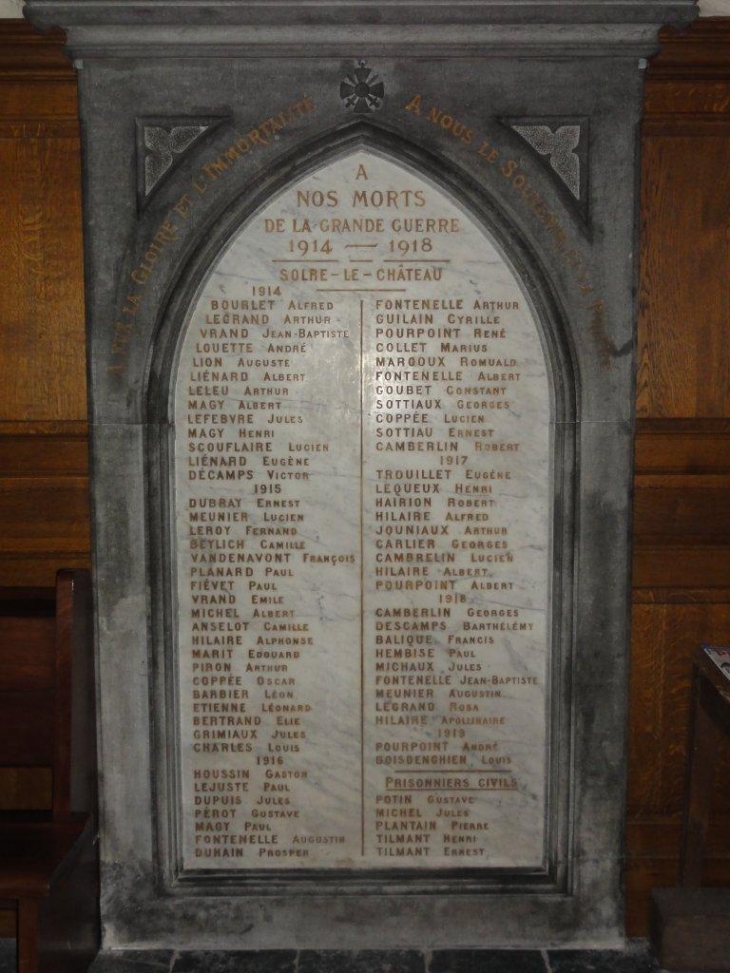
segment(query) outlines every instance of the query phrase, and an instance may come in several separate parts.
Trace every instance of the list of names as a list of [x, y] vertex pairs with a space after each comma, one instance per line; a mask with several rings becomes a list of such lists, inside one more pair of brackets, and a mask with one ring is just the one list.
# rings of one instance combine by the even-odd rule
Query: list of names
[[548, 753], [552, 494], [550, 389], [539, 327], [525, 290], [492, 239], [463, 207], [423, 176], [375, 153], [358, 150], [293, 183], [243, 226], [212, 270], [187, 318], [174, 393], [175, 450], [173, 500], [175, 521], [181, 848], [184, 867], [190, 870], [516, 868], [540, 867], [545, 856]]

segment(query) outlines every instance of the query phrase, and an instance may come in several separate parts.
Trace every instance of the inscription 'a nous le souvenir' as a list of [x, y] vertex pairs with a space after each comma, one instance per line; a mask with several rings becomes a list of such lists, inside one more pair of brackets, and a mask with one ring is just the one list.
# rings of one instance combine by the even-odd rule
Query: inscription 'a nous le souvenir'
[[177, 684], [180, 858], [186, 870], [540, 868], [546, 845], [552, 507], [551, 392], [538, 327], [526, 291], [488, 233], [458, 202], [422, 175], [372, 151], [358, 150], [293, 183], [247, 221], [209, 272], [188, 315], [174, 389], [175, 671]]

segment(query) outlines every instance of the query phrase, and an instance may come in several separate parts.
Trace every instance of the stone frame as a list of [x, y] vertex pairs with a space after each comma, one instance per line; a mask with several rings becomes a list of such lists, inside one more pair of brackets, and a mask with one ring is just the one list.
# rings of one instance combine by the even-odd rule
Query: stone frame
[[[156, 334], [148, 385], [147, 496], [154, 498], [147, 515], [151, 545], [152, 580], [150, 641], [158, 675], [154, 692], [156, 773], [158, 848], [165, 849], [158, 864], [158, 884], [172, 894], [302, 894], [317, 891], [328, 896], [369, 892], [420, 894], [443, 892], [566, 892], [570, 886], [570, 837], [572, 707], [570, 689], [573, 646], [572, 554], [575, 544], [575, 482], [578, 475], [575, 444], [577, 376], [564, 314], [557, 306], [537, 257], [513, 231], [496, 202], [458, 172], [447, 173], [439, 161], [389, 131], [367, 122], [350, 123], [310, 145], [304, 143], [227, 208], [182, 273], [182, 282], [172, 296]], [[551, 728], [548, 804], [554, 803], [547, 830], [548, 860], [541, 873], [520, 875], [518, 869], [427, 870], [417, 876], [398, 869], [333, 873], [304, 871], [255, 872], [249, 878], [211, 869], [205, 877], [187, 876], [175, 866], [177, 766], [167, 759], [165, 741], [174, 737], [176, 723], [167, 700], [174, 697], [172, 584], [171, 493], [158, 485], [172, 481], [170, 381], [187, 311], [210, 267], [231, 238], [273, 192], [358, 147], [370, 148], [399, 164], [408, 163], [463, 204], [479, 224], [486, 226], [527, 288], [533, 303], [551, 384], [554, 528], [553, 532], [552, 636], [550, 657], [551, 703], [546, 704]]]
[[[633, 395], [636, 139], [641, 107], [640, 60], [653, 52], [659, 26], [687, 24], [695, 14], [693, 0], [585, 0], [579, 4], [514, 0], [421, 4], [405, 0], [344, 4], [291, 0], [276, 5], [208, 0], [29, 0], [26, 9], [34, 23], [67, 28], [70, 51], [79, 59], [84, 171], [101, 810], [102, 911], [106, 949], [221, 949], [524, 946], [613, 946], [622, 942], [622, 872], [626, 743]], [[575, 532], [565, 560], [572, 558], [574, 588], [570, 664], [572, 798], [562, 826], [570, 826], [570, 877], [559, 875], [561, 891], [484, 893], [479, 888], [367, 891], [256, 894], [254, 890], [171, 894], [159, 869], [160, 839], [153, 820], [160, 726], [156, 721], [155, 694], [164, 678], [151, 638], [160, 639], [160, 562], [151, 543], [160, 523], [159, 473], [148, 459], [164, 426], [159, 399], [151, 415], [146, 390], [156, 379], [184, 270], [211, 242], [207, 235], [242, 194], [252, 194], [339, 128], [336, 87], [353, 58], [370, 57], [386, 80], [386, 98], [373, 121], [424, 159], [435, 159], [480, 206], [491, 197], [510, 228], [514, 254], [537, 261], [547, 304], [561, 310], [575, 376]], [[466, 120], [491, 144], [517, 159], [519, 139], [499, 119], [585, 118], [588, 199], [583, 214], [568, 206], [551, 169], [527, 151], [518, 157], [531, 185], [562, 227], [565, 246], [505, 178], [451, 138], [403, 111], [408, 98], [420, 90]], [[138, 307], [129, 304], [129, 274], [203, 162], [263, 116], [307, 92], [325, 108], [296, 122], [268, 154], [242, 160], [227, 178], [211, 183], [194, 213], [161, 254]], [[137, 119], [222, 119], [189, 148], [139, 210], [135, 140]]]

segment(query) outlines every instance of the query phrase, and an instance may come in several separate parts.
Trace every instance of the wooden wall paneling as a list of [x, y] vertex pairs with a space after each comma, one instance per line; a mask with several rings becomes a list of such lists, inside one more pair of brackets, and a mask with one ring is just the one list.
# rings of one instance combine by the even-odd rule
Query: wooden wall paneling
[[[0, 21], [0, 211], [3, 215], [3, 285], [0, 289], [0, 585], [53, 588], [58, 568], [89, 566], [88, 478], [79, 129], [75, 72], [63, 52], [64, 35], [59, 31], [41, 35], [22, 21]], [[0, 808], [50, 808], [53, 778], [50, 769], [19, 765], [0, 771]], [[44, 660], [33, 651], [33, 639], [29, 633], [20, 656], [2, 659], [4, 690], [11, 692], [8, 682], [43, 676]], [[0, 905], [0, 935], [15, 935], [15, 914]], [[44, 710], [35, 717], [41, 727]]]
[[90, 559], [89, 493], [87, 428], [86, 423], [45, 424], [40, 431], [30, 423], [0, 423], [0, 585], [53, 586], [56, 572], [61, 567], [87, 567]]
[[[638, 339], [636, 475], [634, 509], [634, 584], [626, 879], [628, 935], [647, 935], [649, 890], [678, 882], [681, 806], [686, 775], [691, 659], [702, 640], [730, 644], [730, 328], [730, 253], [727, 228], [730, 215], [730, 20], [699, 20], [686, 34], [662, 33], [663, 49], [647, 70], [642, 148], [641, 243]], [[705, 882], [730, 885], [730, 747], [728, 743], [718, 778]]]
[[730, 586], [730, 474], [657, 474], [637, 473], [635, 480], [634, 509], [634, 587], [703, 587]]
[[[716, 597], [724, 599], [716, 602], [663, 604], [635, 602], [633, 610], [634, 632], [634, 692], [631, 699], [629, 805], [633, 816], [639, 817], [648, 809], [653, 816], [678, 815], [682, 806], [690, 700], [686, 691], [693, 658], [701, 642], [716, 641], [730, 645], [730, 605], [727, 599], [730, 592], [722, 589]], [[730, 815], [730, 786], [718, 790], [721, 809]]]
[[[48, 811], [52, 800], [52, 783], [53, 777], [51, 768], [25, 767], [0, 768], [0, 811], [24, 809]], [[4, 935], [12, 935], [2, 932], [2, 912], [0, 908], [0, 939]]]
[[675, 420], [645, 419], [638, 421], [635, 455], [635, 475], [696, 474], [730, 474], [730, 419]]
[[[31, 691], [52, 692], [55, 682], [54, 645], [55, 641], [54, 588], [33, 588], [21, 589], [0, 587], [0, 693]], [[50, 767], [24, 766], [0, 766], [0, 811], [24, 808], [47, 811], [51, 806], [52, 792], [52, 772]], [[20, 753], [22, 763], [30, 763], [30, 754]], [[0, 935], [2, 935], [2, 916], [0, 912]], [[18, 645], [22, 646], [22, 652], [18, 652]]]
[[[5, 266], [3, 287], [0, 291], [0, 318], [3, 322], [3, 352], [0, 362], [0, 417], [7, 419], [84, 419], [86, 415], [85, 371], [84, 356], [78, 353], [84, 346], [83, 281], [78, 121], [65, 89], [63, 98], [37, 103], [39, 91], [52, 95], [59, 83], [66, 89], [72, 79], [28, 81], [24, 87], [34, 93], [24, 105], [16, 82], [6, 81], [0, 66], [0, 211], [4, 214], [3, 243]], [[63, 101], [57, 108], [74, 114], [47, 118], [56, 101]]]
[[60, 31], [41, 35], [22, 21], [0, 21], [0, 210], [3, 214], [3, 283], [0, 298], [0, 585], [53, 585], [58, 567], [85, 567], [89, 561], [88, 471], [87, 444], [79, 128], [75, 71], [63, 53], [64, 36]]
[[730, 289], [728, 230], [730, 203], [730, 19], [710, 18], [698, 21], [686, 34], [662, 33], [663, 50], [651, 65], [646, 77], [641, 210], [641, 269], [639, 326], [639, 363], [637, 408], [639, 417], [718, 418], [730, 415], [730, 331], [727, 326]]
[[[0, 692], [29, 690], [33, 688], [46, 690], [52, 688], [54, 679], [53, 664], [53, 645], [54, 621], [52, 617], [33, 616], [24, 618], [16, 616], [6, 617], [0, 615]], [[24, 648], [22, 657], [13, 651], [12, 646], [23, 640]]]
[[[692, 659], [702, 640], [730, 644], [730, 591], [721, 588], [712, 590], [651, 590], [642, 602], [643, 592], [636, 592], [633, 614], [632, 686], [630, 712], [627, 840], [628, 856], [626, 876], [628, 899], [627, 934], [646, 935], [648, 919], [648, 897], [652, 888], [676, 885], [678, 881], [681, 815], [686, 777], [690, 698], [689, 687]], [[730, 884], [730, 786], [730, 740], [725, 741], [715, 789], [705, 880], [708, 884]]]
[[3, 477], [0, 481], [0, 505], [5, 519], [3, 535], [0, 539], [0, 555], [34, 552], [42, 554], [54, 551], [62, 555], [79, 551], [79, 536], [87, 514], [86, 477], [37, 476], [33, 477]]
[[637, 408], [639, 417], [717, 417], [730, 412], [730, 331], [727, 327], [727, 313], [730, 290], [730, 249], [728, 245], [728, 224], [730, 216], [730, 122], [724, 119], [706, 135], [684, 134], [682, 127], [651, 129], [645, 134], [642, 200], [642, 223], [640, 325], [643, 331], [639, 362]]
[[[671, 424], [648, 424], [644, 440], [643, 422], [638, 426], [635, 498], [634, 573], [627, 835], [627, 930], [630, 935], [647, 935], [648, 899], [651, 888], [672, 885], [678, 880], [679, 830], [686, 773], [691, 661], [701, 642], [730, 643], [730, 480], [727, 473], [730, 439], [724, 423], [710, 424], [704, 435], [679, 422], [676, 436], [671, 436]], [[707, 865], [705, 881], [730, 885], [730, 746], [728, 742], [718, 776], [710, 855]]]
[[81, 257], [78, 138], [21, 137], [9, 138], [0, 135], [0, 165], [10, 176], [0, 182], [0, 206], [9, 220], [4, 230], [6, 259], [14, 266], [0, 293], [0, 311], [6, 330], [0, 379], [2, 416], [29, 419], [83, 419], [86, 413], [84, 364], [77, 351], [83, 344], [83, 292], [80, 285]]
[[[79, 135], [76, 76], [62, 49], [64, 38], [60, 31], [41, 36], [22, 21], [0, 21], [0, 211], [3, 215], [3, 285], [0, 289], [0, 585], [53, 588], [59, 567], [86, 567], [89, 562], [89, 519]], [[0, 771], [0, 809], [50, 807], [52, 781], [50, 769], [19, 765]], [[29, 633], [22, 656], [2, 660], [4, 691], [9, 681], [42, 672], [43, 660], [35, 656]], [[15, 916], [0, 908], [0, 934], [12, 934]], [[12, 622], [0, 617], [0, 629]]]
[[[634, 501], [636, 543], [642, 546], [663, 543], [671, 546], [682, 544], [693, 547], [702, 546], [730, 546], [730, 475], [687, 474], [682, 475], [646, 474], [636, 476], [636, 495]], [[689, 586], [690, 582], [685, 579], [682, 586]]]

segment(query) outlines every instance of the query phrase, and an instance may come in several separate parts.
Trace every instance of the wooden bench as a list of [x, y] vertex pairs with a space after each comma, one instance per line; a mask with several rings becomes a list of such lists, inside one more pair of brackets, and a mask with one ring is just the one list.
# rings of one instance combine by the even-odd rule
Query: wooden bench
[[[41, 590], [0, 588], [0, 765], [5, 775], [5, 809], [0, 811], [0, 901], [16, 910], [18, 973], [83, 973], [99, 949], [98, 868], [96, 805], [93, 656], [90, 632], [90, 588], [88, 571], [59, 571], [54, 598]], [[14, 801], [7, 780], [19, 780]], [[43, 801], [44, 773], [48, 784], [48, 800]]]
[[685, 798], [679, 887], [653, 890], [650, 911], [650, 938], [663, 969], [715, 971], [722, 973], [730, 969], [730, 888], [702, 887], [703, 863], [713, 791], [713, 786], [723, 735], [730, 735], [730, 678], [702, 649], [697, 652], [693, 667], [688, 779]]

